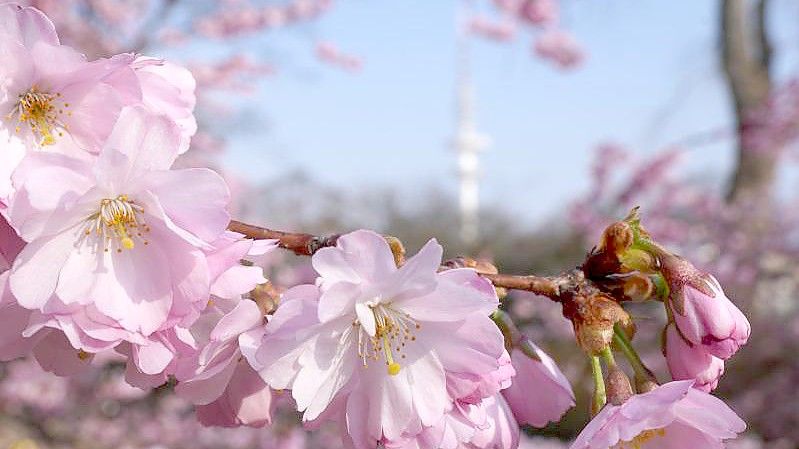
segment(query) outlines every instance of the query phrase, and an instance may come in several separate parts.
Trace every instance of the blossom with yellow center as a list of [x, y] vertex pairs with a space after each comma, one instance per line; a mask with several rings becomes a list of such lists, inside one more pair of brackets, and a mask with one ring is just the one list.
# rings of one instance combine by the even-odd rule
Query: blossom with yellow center
[[42, 91], [35, 84], [31, 89], [19, 95], [19, 99], [15, 107], [6, 117], [10, 120], [16, 117], [17, 121], [15, 132], [20, 133], [26, 124], [32, 134], [40, 138], [40, 145], [54, 145], [56, 135], [63, 136], [63, 131], [68, 130], [68, 126], [62, 121], [62, 116], [72, 116], [69, 110], [70, 104], [61, 101], [61, 94]]
[[401, 365], [395, 358], [394, 352], [399, 353], [401, 359], [407, 358], [405, 354], [401, 354], [406, 343], [417, 340], [413, 331], [422, 328], [409, 314], [395, 310], [390, 303], [379, 303], [368, 306], [374, 318], [376, 325], [375, 335], [371, 336], [356, 319], [352, 324], [358, 328], [358, 355], [362, 360], [363, 366], [367, 368], [369, 359], [376, 361], [380, 359], [382, 354], [386, 364], [388, 375], [398, 375], [401, 369]]
[[85, 236], [98, 235], [106, 244], [104, 251], [108, 251], [109, 246], [116, 240], [118, 253], [125, 249], [129, 250], [135, 247], [134, 237], [142, 241], [145, 246], [149, 242], [143, 238], [143, 233], [149, 232], [149, 228], [137, 215], [144, 213], [144, 208], [137, 204], [126, 195], [120, 195], [115, 198], [106, 198], [101, 200], [99, 211], [89, 216], [87, 220], [87, 225], [84, 232]]

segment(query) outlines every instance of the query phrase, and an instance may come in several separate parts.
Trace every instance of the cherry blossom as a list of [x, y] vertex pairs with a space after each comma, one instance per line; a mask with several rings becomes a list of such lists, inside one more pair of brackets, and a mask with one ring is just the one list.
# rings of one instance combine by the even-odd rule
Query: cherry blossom
[[[511, 385], [501, 392], [519, 424], [527, 424], [538, 427], [544, 427], [549, 421], [558, 421], [566, 411], [575, 405], [575, 398], [569, 381], [557, 366], [553, 359], [531, 341], [525, 339], [512, 350], [511, 358], [516, 374]], [[535, 395], [536, 399], [531, 401], [531, 395]]]
[[680, 447], [724, 448], [724, 440], [734, 438], [746, 428], [745, 423], [721, 400], [692, 387], [693, 381], [675, 381], [660, 386], [650, 392], [633, 396], [626, 402], [621, 405], [607, 404], [583, 430], [572, 445], [572, 449], [636, 449]]
[[664, 274], [671, 290], [668, 305], [677, 328], [682, 336], [693, 345], [700, 345], [713, 356], [727, 360], [748, 340], [751, 330], [749, 321], [724, 293], [718, 281], [712, 275], [701, 273], [687, 261], [676, 256], [663, 257]]
[[297, 286], [284, 293], [281, 305], [270, 322], [262, 346], [248, 359], [273, 389], [290, 389], [306, 421], [313, 421], [325, 412], [333, 414], [335, 407], [344, 414], [347, 430], [356, 447], [372, 447], [377, 441], [394, 440], [436, 424], [453, 405], [446, 387], [448, 373], [481, 376], [497, 370], [503, 350], [501, 334], [488, 316], [497, 306], [496, 296], [489, 300], [470, 284], [483, 282], [471, 269], [458, 269], [437, 273], [443, 251], [433, 239], [398, 269], [388, 243], [381, 236], [369, 231], [356, 231], [339, 238], [336, 247], [321, 249], [312, 258], [314, 267], [320, 275], [316, 285]]
[[[180, 146], [180, 132], [165, 116], [154, 115], [142, 107], [131, 107], [124, 110], [96, 164], [90, 165], [58, 155], [41, 153], [29, 156], [14, 176], [20, 188], [10, 212], [11, 222], [29, 243], [15, 261], [10, 278], [11, 291], [22, 306], [47, 312], [56, 299], [66, 305], [93, 305], [100, 315], [116, 322], [121, 329], [147, 336], [158, 330], [170, 328], [204, 307], [210, 288], [209, 272], [202, 249], [208, 247], [223, 231], [229, 219], [225, 207], [228, 201], [227, 188], [219, 176], [207, 169], [169, 170]], [[42, 179], [59, 180], [44, 183]]]
[[47, 146], [55, 144], [69, 134], [78, 146], [91, 151], [100, 147], [110, 131], [122, 106], [140, 99], [142, 93], [131, 83], [105, 83], [112, 77], [120, 81], [134, 73], [129, 66], [133, 59], [131, 54], [89, 62], [77, 51], [59, 43], [52, 24], [36, 10], [9, 3], [0, 6], [4, 32], [0, 36], [0, 52], [7, 63], [0, 68], [0, 78], [4, 79], [0, 96], [0, 129], [31, 142], [35, 146]]

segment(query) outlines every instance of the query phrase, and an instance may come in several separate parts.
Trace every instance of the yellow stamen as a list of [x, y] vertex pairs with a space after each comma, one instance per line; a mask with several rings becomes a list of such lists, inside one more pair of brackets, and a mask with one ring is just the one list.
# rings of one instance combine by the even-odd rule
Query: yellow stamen
[[[15, 115], [18, 123], [14, 131], [20, 133], [22, 124], [27, 124], [31, 132], [40, 138], [40, 145], [44, 146], [55, 144], [55, 134], [64, 135], [60, 130], [67, 130], [67, 125], [60, 120], [65, 108], [69, 108], [69, 104], [58, 105], [61, 95], [40, 91], [37, 86], [33, 86], [30, 90], [20, 95], [16, 106], [5, 118], [12, 119]], [[71, 116], [71, 111], [66, 113]]]
[[149, 231], [149, 227], [141, 221], [140, 214], [145, 210], [126, 195], [120, 195], [114, 199], [108, 198], [101, 200], [99, 211], [88, 217], [84, 235], [88, 237], [93, 233], [99, 236], [105, 247], [103, 251], [108, 251], [108, 247], [115, 240], [117, 241], [116, 252], [133, 249], [136, 245], [134, 239], [142, 240], [143, 245], [149, 244], [142, 234]]

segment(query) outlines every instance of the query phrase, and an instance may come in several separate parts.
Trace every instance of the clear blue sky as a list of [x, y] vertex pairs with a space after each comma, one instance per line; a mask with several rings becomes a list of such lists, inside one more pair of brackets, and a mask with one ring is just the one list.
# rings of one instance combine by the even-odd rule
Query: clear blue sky
[[[602, 141], [616, 141], [645, 157], [684, 137], [731, 124], [728, 101], [717, 66], [716, 44], [717, 2], [637, 0], [564, 1], [564, 25], [575, 34], [590, 55], [583, 67], [566, 74], [529, 55], [530, 35], [520, 35], [514, 43], [502, 45], [479, 40], [472, 48], [472, 72], [476, 90], [478, 127], [493, 138], [492, 148], [483, 155], [482, 199], [487, 203], [503, 202], [531, 223], [564, 211], [563, 206], [589, 188], [586, 179], [593, 149]], [[454, 127], [455, 0], [409, 0], [397, 1], [339, 0], [332, 12], [310, 27], [268, 34], [248, 51], [266, 46], [277, 59], [279, 74], [264, 81], [255, 95], [244, 100], [251, 117], [233, 139], [227, 164], [254, 182], [299, 167], [328, 184], [352, 191], [388, 185], [409, 202], [415, 201], [427, 185], [438, 185], [455, 192], [454, 155], [447, 146]], [[788, 0], [776, 0], [772, 16], [782, 75], [796, 70], [799, 5]], [[722, 182], [732, 161], [731, 141], [694, 148], [684, 169], [710, 175]], [[321, 65], [314, 61], [312, 41], [325, 38], [366, 60], [363, 72], [351, 74]], [[269, 126], [252, 125], [265, 119]]]

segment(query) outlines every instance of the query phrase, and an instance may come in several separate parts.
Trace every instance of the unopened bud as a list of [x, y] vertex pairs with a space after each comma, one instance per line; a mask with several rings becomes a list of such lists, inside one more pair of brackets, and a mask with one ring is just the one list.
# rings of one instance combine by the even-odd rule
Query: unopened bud
[[603, 251], [620, 254], [632, 245], [634, 241], [634, 234], [630, 225], [626, 222], [620, 221], [609, 225], [603, 232], [600, 243], [598, 246], [598, 251]]
[[643, 250], [635, 248], [629, 248], [620, 254], [620, 260], [625, 271], [638, 271], [644, 273], [654, 273], [659, 267], [659, 263], [657, 258], [651, 254]]
[[614, 405], [621, 405], [634, 395], [634, 393], [628, 376], [615, 364], [610, 364], [607, 368], [607, 373], [605, 377], [606, 392], [608, 402]]

